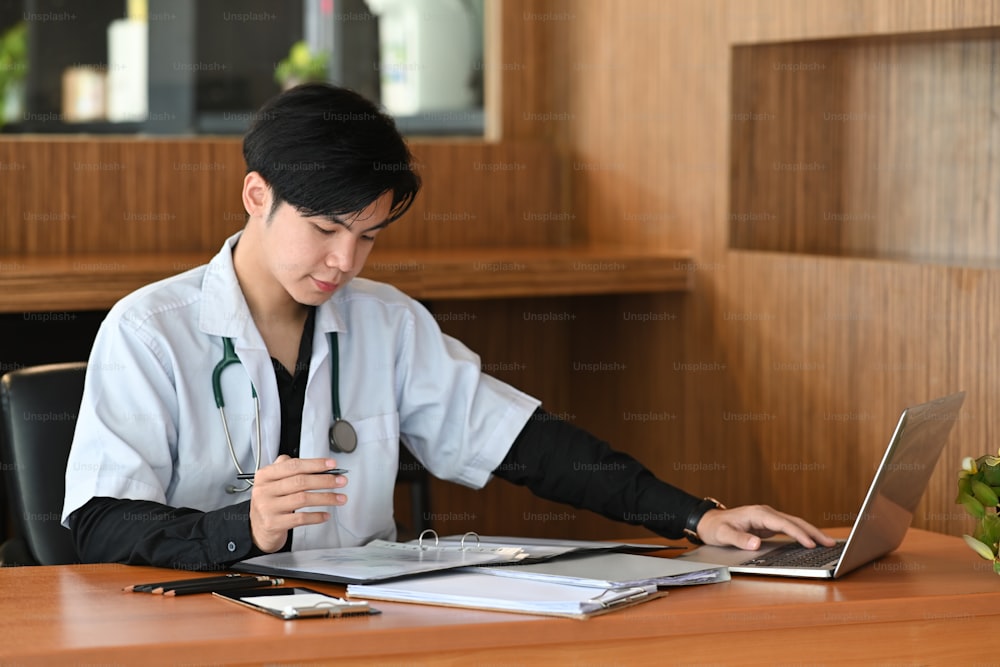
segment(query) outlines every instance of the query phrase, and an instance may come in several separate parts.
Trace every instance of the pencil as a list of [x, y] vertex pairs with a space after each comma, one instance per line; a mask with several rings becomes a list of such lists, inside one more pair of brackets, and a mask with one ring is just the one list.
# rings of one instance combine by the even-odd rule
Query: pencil
[[193, 583], [202, 583], [214, 581], [223, 582], [235, 578], [241, 577], [242, 575], [234, 573], [219, 576], [158, 582], [130, 585], [123, 588], [124, 592], [150, 592], [154, 589], [179, 585], [185, 585]]
[[219, 591], [248, 590], [259, 588], [278, 586], [283, 584], [284, 580], [280, 578], [260, 577], [245, 577], [238, 580], [234, 580], [228, 583], [218, 583], [213, 585], [199, 586], [189, 586], [168, 590], [163, 593], [164, 597], [187, 595], [192, 594], [209, 593]]
[[170, 590], [175, 590], [192, 587], [197, 588], [203, 588], [207, 586], [252, 583], [268, 578], [264, 576], [245, 576], [237, 574], [231, 577], [219, 578], [195, 579], [181, 582], [171, 582], [162, 586], [152, 589], [150, 592], [154, 594], [162, 594]]

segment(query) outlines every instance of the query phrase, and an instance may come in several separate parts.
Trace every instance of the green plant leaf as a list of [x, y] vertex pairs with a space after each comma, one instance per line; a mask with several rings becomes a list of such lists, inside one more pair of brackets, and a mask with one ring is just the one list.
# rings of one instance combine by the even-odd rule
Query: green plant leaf
[[970, 548], [971, 548], [981, 557], [986, 560], [995, 561], [995, 555], [989, 547], [978, 540], [969, 535], [962, 535], [963, 538]]
[[959, 501], [971, 515], [977, 518], [982, 518], [985, 514], [985, 509], [981, 502], [972, 496], [962, 492], [959, 496]]
[[973, 533], [973, 537], [988, 546], [995, 551], [1000, 540], [1000, 517], [994, 513], [989, 513], [979, 520]]
[[958, 495], [956, 496], [955, 503], [957, 504], [961, 503], [961, 497], [963, 494], [971, 496], [972, 495], [971, 480], [968, 476], [966, 476], [959, 479], [958, 486]]
[[977, 479], [971, 479], [971, 488], [976, 499], [983, 504], [983, 506], [995, 507], [1000, 501], [997, 495], [989, 485]]
[[994, 465], [987, 465], [985, 464], [980, 467], [980, 473], [978, 477], [987, 484], [991, 486], [1000, 486], [1000, 466]]

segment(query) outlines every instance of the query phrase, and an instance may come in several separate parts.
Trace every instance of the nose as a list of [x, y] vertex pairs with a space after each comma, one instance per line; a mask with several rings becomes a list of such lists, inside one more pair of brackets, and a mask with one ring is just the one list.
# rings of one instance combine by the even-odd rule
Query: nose
[[349, 274], [353, 271], [358, 240], [350, 231], [343, 230], [333, 235], [327, 255], [326, 263], [330, 268], [334, 268], [345, 274]]

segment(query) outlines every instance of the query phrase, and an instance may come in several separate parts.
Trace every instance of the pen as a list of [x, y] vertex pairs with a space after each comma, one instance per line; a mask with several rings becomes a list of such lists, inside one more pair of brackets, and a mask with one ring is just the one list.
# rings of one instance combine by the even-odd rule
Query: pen
[[211, 577], [205, 577], [189, 579], [177, 580], [130, 585], [123, 588], [124, 592], [151, 592], [157, 588], [179, 586], [198, 583], [219, 582], [224, 582], [236, 578], [242, 578], [240, 574], [233, 573], [231, 574], [222, 575]]
[[221, 583], [213, 585], [201, 586], [188, 586], [166, 591], [163, 594], [164, 597], [188, 595], [221, 591], [244, 590], [267, 587], [280, 586], [285, 582], [282, 578], [260, 577], [246, 577], [227, 583]]
[[[348, 473], [348, 469], [336, 468], [335, 469], [327, 470], [312, 474], [319, 474], [342, 475]], [[254, 480], [255, 474], [253, 473], [241, 473], [237, 475], [237, 480], [243, 481]]]

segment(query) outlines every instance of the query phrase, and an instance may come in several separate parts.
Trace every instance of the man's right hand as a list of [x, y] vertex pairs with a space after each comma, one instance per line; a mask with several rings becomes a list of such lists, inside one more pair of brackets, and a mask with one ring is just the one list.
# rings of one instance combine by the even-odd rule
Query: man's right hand
[[253, 542], [264, 553], [273, 553], [282, 548], [288, 539], [288, 530], [300, 526], [318, 524], [329, 519], [329, 513], [320, 511], [299, 512], [303, 507], [338, 506], [347, 503], [347, 496], [331, 491], [347, 484], [347, 478], [341, 475], [314, 474], [336, 468], [336, 461], [330, 458], [299, 459], [281, 455], [270, 465], [261, 468], [255, 473], [250, 506], [250, 518]]

